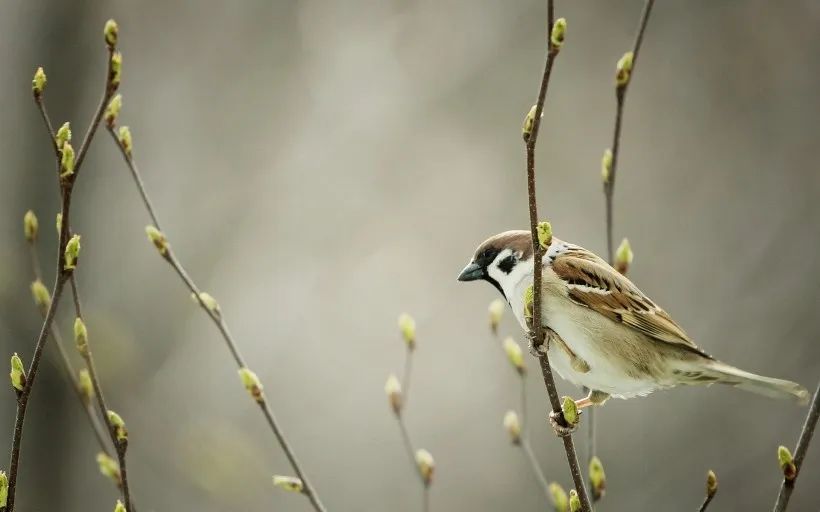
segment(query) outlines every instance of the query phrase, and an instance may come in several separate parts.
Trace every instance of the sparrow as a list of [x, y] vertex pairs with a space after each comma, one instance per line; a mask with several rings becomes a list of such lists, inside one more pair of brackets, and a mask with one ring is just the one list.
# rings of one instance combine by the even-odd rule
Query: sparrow
[[[581, 247], [553, 237], [542, 258], [542, 325], [555, 333], [549, 338], [546, 352], [551, 365], [564, 379], [590, 390], [588, 397], [575, 401], [578, 408], [602, 404], [610, 397], [626, 399], [681, 385], [725, 384], [770, 397], [790, 399], [802, 404], [808, 403], [809, 395], [805, 388], [796, 383], [750, 373], [719, 361], [698, 347], [671, 317], [627, 278], [595, 254]], [[458, 276], [459, 281], [487, 280], [503, 295], [523, 329], [529, 331], [525, 306], [525, 291], [533, 285], [534, 256], [530, 231], [514, 230], [492, 236], [478, 247], [469, 263]]]

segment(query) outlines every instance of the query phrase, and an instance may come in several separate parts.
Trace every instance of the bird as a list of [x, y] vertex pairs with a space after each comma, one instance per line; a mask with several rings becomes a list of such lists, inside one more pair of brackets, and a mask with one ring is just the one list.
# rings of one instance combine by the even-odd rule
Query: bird
[[[594, 253], [577, 245], [551, 237], [542, 253], [541, 322], [551, 333], [546, 350], [551, 366], [566, 380], [590, 390], [588, 396], [574, 401], [578, 409], [604, 404], [610, 397], [627, 399], [682, 385], [699, 385], [724, 384], [769, 397], [790, 399], [802, 405], [808, 404], [809, 392], [797, 383], [750, 373], [720, 361], [701, 349], [669, 315], [626, 277]], [[526, 293], [533, 283], [534, 253], [530, 231], [510, 230], [493, 236], [479, 245], [470, 261], [457, 277], [459, 281], [488, 281], [502, 294], [523, 329], [529, 332]]]

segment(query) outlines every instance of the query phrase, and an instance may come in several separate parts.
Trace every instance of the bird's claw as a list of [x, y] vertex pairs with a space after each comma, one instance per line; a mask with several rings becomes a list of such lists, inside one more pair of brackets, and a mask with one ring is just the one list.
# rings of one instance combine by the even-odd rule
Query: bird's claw
[[[549, 421], [555, 433], [559, 437], [565, 437], [570, 435], [576, 431], [579, 423], [571, 424], [565, 419], [562, 411], [551, 411], [549, 414]], [[579, 417], [582, 411], [579, 411]]]
[[534, 334], [530, 333], [528, 336], [528, 348], [531, 355], [539, 359], [547, 355], [548, 348], [548, 344], [545, 339], [545, 341], [536, 346], [534, 342]]

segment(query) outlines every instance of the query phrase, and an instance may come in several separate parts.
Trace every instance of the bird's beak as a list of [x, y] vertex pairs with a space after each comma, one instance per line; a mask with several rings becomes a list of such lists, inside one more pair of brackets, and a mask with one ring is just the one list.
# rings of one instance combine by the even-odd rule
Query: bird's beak
[[482, 279], [486, 276], [485, 269], [474, 262], [470, 262], [461, 272], [458, 277], [458, 281], [466, 282], [467, 281], [472, 281]]

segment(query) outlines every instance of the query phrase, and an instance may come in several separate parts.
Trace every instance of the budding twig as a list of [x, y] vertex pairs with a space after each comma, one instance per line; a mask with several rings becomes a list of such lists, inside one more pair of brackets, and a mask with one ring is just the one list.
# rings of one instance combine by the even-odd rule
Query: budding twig
[[[535, 107], [532, 111], [532, 122], [529, 128], [525, 122], [524, 134], [526, 150], [527, 164], [528, 203], [529, 207], [530, 225], [535, 265], [534, 264], [533, 320], [530, 334], [534, 350], [541, 352], [540, 362], [543, 378], [549, 397], [552, 410], [556, 413], [560, 413], [561, 409], [558, 395], [548, 357], [544, 349], [545, 333], [541, 321], [541, 278], [544, 249], [539, 242], [537, 206], [535, 180], [535, 148], [544, 104], [553, 65], [563, 43], [566, 26], [565, 21], [556, 25], [554, 21], [554, 0], [547, 0], [547, 26], [549, 33], [548, 50], [543, 74]], [[579, 497], [583, 512], [589, 512], [591, 508], [588, 496], [579, 466], [572, 435], [562, 436], [567, 459]], [[558, 38], [554, 32], [557, 27], [560, 33]]]
[[784, 476], [774, 508], [774, 512], [782, 512], [786, 509], [804, 460], [820, 416], [820, 385], [819, 383], [816, 390], [799, 437], [792, 462], [794, 469], [794, 474], [790, 475], [784, 470]]
[[[106, 128], [122, 155], [136, 185], [153, 225], [146, 230], [149, 238], [157, 248], [161, 256], [174, 270], [200, 306], [216, 326], [239, 370], [248, 368], [231, 333], [220, 309], [209, 305], [207, 298], [191, 278], [175, 254], [162, 231], [162, 228], [135, 161], [130, 131], [116, 131], [117, 116], [121, 107], [121, 99], [117, 99], [113, 109], [109, 108], [106, 118]], [[325, 508], [295, 454], [267, 400], [262, 396], [261, 400], [255, 400], [284, 453], [302, 485], [301, 493], [307, 497], [316, 512], [324, 512]]]
[[706, 483], [706, 491], [705, 495], [704, 500], [697, 512], [705, 512], [711, 502], [715, 496], [718, 489], [718, 485], [717, 478], [713, 470], [709, 470], [707, 474]]

